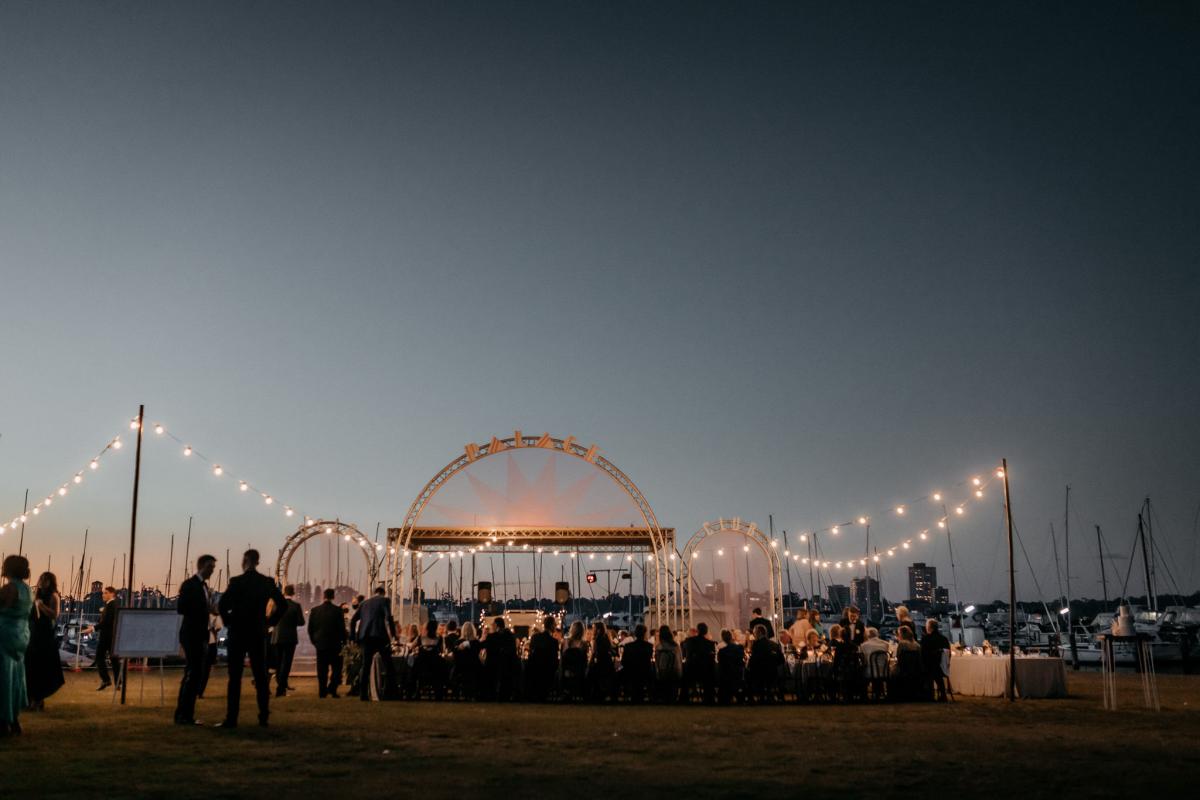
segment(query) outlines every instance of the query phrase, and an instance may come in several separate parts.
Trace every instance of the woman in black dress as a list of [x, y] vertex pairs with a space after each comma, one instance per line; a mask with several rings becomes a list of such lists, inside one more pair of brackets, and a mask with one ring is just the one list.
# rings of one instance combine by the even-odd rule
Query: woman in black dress
[[56, 629], [56, 624], [61, 608], [61, 599], [58, 592], [56, 576], [50, 572], [45, 572], [39, 578], [30, 617], [30, 642], [25, 658], [27, 691], [30, 711], [44, 710], [44, 700], [55, 693], [65, 682], [59, 656]]
[[596, 702], [608, 702], [613, 698], [615, 683], [615, 649], [609, 637], [604, 623], [598, 621], [594, 626], [592, 647], [587, 670], [587, 681], [592, 700]]

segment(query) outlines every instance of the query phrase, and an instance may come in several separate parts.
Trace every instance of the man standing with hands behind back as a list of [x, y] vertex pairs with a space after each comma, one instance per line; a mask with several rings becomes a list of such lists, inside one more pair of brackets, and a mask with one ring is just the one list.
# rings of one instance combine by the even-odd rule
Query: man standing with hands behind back
[[[268, 726], [270, 692], [266, 667], [266, 633], [269, 626], [276, 623], [286, 606], [285, 599], [273, 579], [256, 572], [260, 557], [257, 550], [249, 549], [244, 554], [242, 564], [243, 574], [231, 578], [219, 602], [219, 612], [227, 629], [228, 673], [227, 711], [226, 718], [218, 727], [236, 729], [240, 703], [241, 681], [245, 657], [249, 657], [257, 695], [259, 726]], [[267, 619], [267, 605], [273, 600], [275, 612], [272, 619]]]
[[175, 724], [188, 725], [198, 724], [195, 718], [195, 705], [205, 673], [208, 646], [211, 605], [211, 596], [207, 581], [215, 570], [216, 558], [211, 555], [202, 555], [197, 561], [197, 572], [180, 585], [176, 612], [183, 618], [178, 636], [185, 656], [185, 666], [174, 717]]

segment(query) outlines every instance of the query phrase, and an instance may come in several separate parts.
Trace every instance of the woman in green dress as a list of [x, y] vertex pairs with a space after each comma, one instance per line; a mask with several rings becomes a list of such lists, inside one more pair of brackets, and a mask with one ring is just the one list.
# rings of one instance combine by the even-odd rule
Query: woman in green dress
[[32, 607], [32, 595], [26, 582], [30, 575], [28, 559], [14, 554], [4, 560], [0, 575], [6, 582], [0, 589], [0, 737], [21, 734], [18, 717], [20, 710], [28, 704], [24, 660], [30, 637], [29, 621]]

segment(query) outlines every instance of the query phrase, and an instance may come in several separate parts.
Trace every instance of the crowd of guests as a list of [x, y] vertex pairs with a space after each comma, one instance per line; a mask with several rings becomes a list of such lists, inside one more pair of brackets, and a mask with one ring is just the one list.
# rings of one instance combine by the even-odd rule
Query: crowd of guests
[[[543, 617], [542, 628], [518, 639], [501, 614], [484, 625], [430, 622], [398, 630], [383, 587], [347, 606], [335, 604], [332, 588], [306, 617], [290, 586], [280, 587], [257, 569], [260, 554], [250, 549], [243, 555], [243, 574], [232, 577], [218, 601], [208, 584], [217, 560], [208, 554], [197, 559], [197, 572], [181, 584], [176, 610], [181, 618], [179, 641], [186, 661], [174, 717], [176, 724], [195, 725], [196, 700], [202, 698], [216, 654], [216, 629], [225, 626], [229, 669], [225, 718], [218, 727], [237, 727], [244, 666], [249, 661], [260, 726], [268, 725], [272, 666], [276, 698], [286, 695], [302, 627], [317, 653], [317, 696], [336, 699], [344, 682], [359, 698], [509, 701], [672, 702], [733, 703], [799, 701], [911, 700], [947, 698], [949, 642], [931, 619], [920, 634], [905, 607], [897, 607], [896, 640], [887, 643], [851, 606], [837, 623], [825, 627], [816, 608], [800, 612], [791, 626], [779, 631], [757, 608], [745, 629], [722, 629], [714, 639], [704, 622], [683, 633], [664, 625], [654, 632], [639, 624], [629, 631], [575, 621], [563, 632], [554, 616]], [[64, 682], [54, 627], [62, 606], [55, 576], [47, 571], [31, 590], [28, 559], [10, 555], [3, 563], [0, 593], [0, 736], [20, 733], [19, 712], [39, 709]], [[99, 622], [84, 631], [98, 634], [96, 664], [102, 690], [122, 676], [113, 651], [117, 590], [106, 586]]]

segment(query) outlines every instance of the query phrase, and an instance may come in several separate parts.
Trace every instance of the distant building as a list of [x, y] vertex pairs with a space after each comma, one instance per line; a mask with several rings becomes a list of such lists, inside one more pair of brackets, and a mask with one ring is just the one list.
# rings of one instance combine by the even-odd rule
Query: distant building
[[879, 581], [869, 576], [863, 576], [852, 579], [850, 586], [850, 596], [853, 604], [859, 608], [864, 617], [872, 619], [879, 619], [882, 615], [882, 608]]
[[936, 567], [928, 566], [922, 562], [917, 562], [908, 568], [908, 574], [909, 588], [908, 597], [912, 599], [921, 600], [928, 603], [934, 603], [934, 590], [937, 585], [937, 578]]
[[827, 586], [827, 597], [829, 602], [835, 611], [840, 611], [851, 604], [850, 598], [851, 596], [850, 587], [843, 585], [832, 584]]
[[933, 604], [936, 605], [946, 606], [950, 605], [950, 599], [948, 587], [936, 586], [934, 590], [934, 595]]

